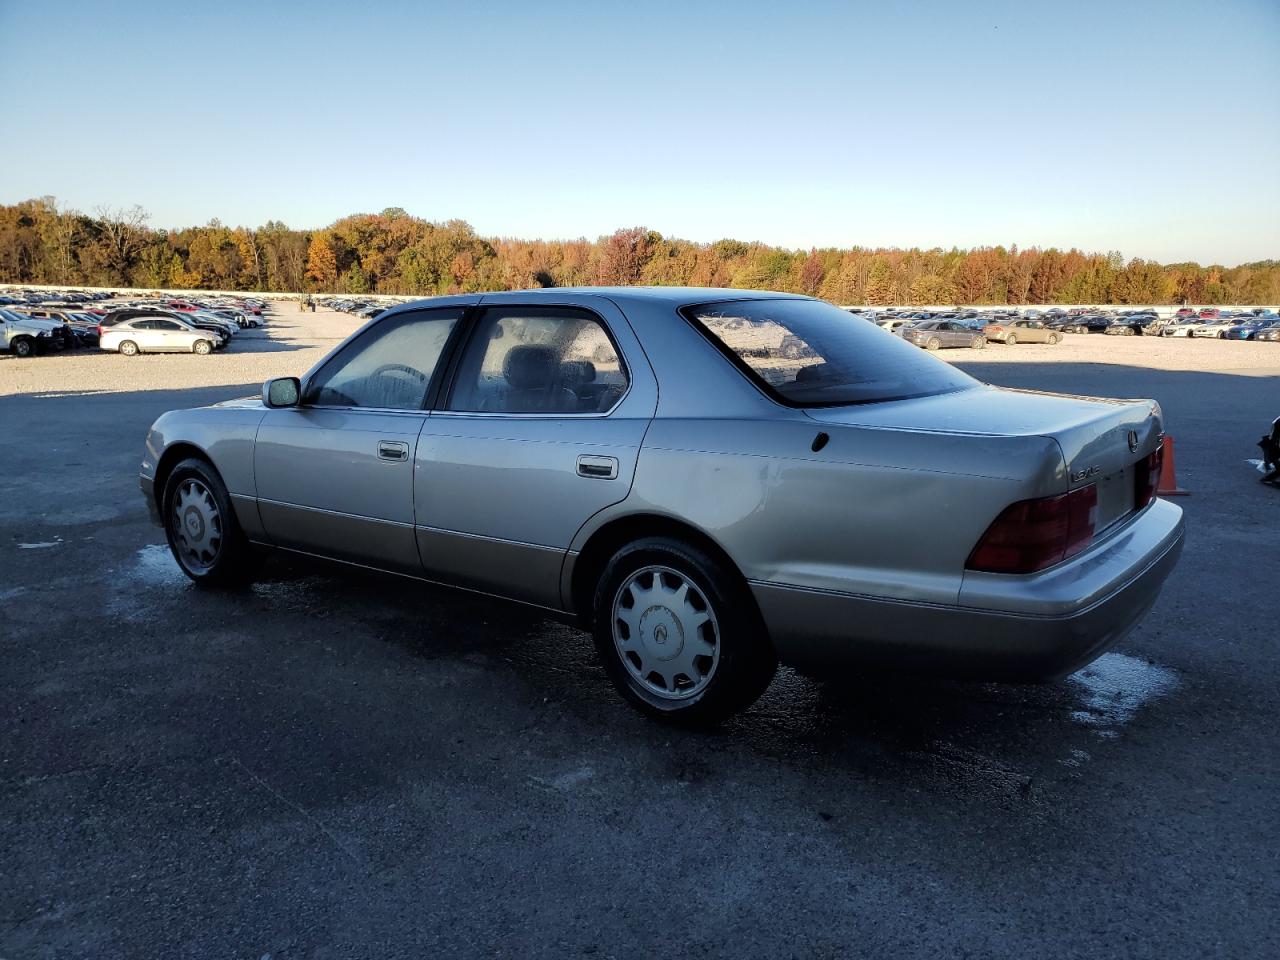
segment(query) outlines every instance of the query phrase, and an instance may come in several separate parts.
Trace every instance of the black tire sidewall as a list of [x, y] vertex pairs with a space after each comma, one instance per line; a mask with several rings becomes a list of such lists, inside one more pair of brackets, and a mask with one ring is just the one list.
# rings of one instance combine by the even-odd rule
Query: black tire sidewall
[[[629, 702], [647, 715], [669, 721], [697, 725], [715, 724], [750, 705], [764, 692], [776, 671], [777, 661], [750, 591], [740, 575], [697, 547], [674, 538], [656, 537], [642, 539], [620, 549], [610, 560], [598, 582], [593, 601], [593, 637], [599, 658], [610, 680]], [[692, 581], [710, 604], [717, 620], [720, 655], [714, 677], [701, 694], [683, 701], [666, 701], [647, 691], [629, 674], [613, 641], [612, 608], [616, 592], [628, 576], [640, 568], [654, 565], [670, 566]]]
[[[229, 493], [217, 472], [207, 461], [190, 457], [178, 463], [169, 474], [166, 480], [160, 508], [167, 542], [178, 566], [193, 582], [203, 585], [220, 585], [241, 584], [252, 578], [253, 569], [250, 546], [238, 523]], [[213, 566], [205, 571], [193, 571], [181, 560], [173, 527], [173, 504], [179, 485], [188, 478], [198, 479], [208, 488], [216, 503], [222, 520], [222, 543]]]

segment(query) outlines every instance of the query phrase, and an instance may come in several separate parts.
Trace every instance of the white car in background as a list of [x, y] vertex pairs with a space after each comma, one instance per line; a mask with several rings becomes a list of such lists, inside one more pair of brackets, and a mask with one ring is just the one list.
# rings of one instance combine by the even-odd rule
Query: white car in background
[[102, 329], [99, 344], [100, 349], [131, 356], [141, 353], [164, 352], [177, 352], [207, 355], [227, 342], [227, 335], [199, 328], [169, 316], [139, 316]]
[[5, 309], [0, 308], [0, 348], [18, 357], [25, 358], [52, 346], [62, 324], [53, 320], [36, 318]]
[[1206, 318], [1201, 323], [1191, 325], [1187, 335], [1194, 338], [1205, 337], [1223, 338], [1226, 329], [1238, 323], [1240, 319], [1233, 317], [1220, 317], [1214, 318]]

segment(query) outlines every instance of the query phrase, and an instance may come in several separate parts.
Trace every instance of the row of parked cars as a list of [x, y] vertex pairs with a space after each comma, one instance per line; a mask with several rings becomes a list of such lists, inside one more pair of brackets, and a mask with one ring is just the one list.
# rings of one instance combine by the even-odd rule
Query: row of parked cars
[[962, 310], [941, 312], [897, 310], [874, 311], [854, 308], [850, 311], [928, 350], [949, 347], [984, 348], [988, 342], [1058, 344], [1066, 334], [1100, 333], [1123, 336], [1213, 337], [1223, 339], [1280, 341], [1280, 314], [1263, 308], [1235, 311], [1183, 308], [1167, 319], [1149, 310], [1091, 310], [1083, 308], [1017, 311], [1012, 309], [986, 311]]
[[167, 298], [118, 301], [105, 294], [58, 295], [54, 300], [19, 290], [0, 297], [0, 348], [18, 357], [85, 347], [131, 355], [153, 352], [184, 352], [206, 355], [227, 345], [239, 330], [263, 325], [265, 302], [254, 298], [226, 297], [199, 300]]
[[372, 319], [399, 303], [408, 302], [408, 298], [392, 302], [377, 302], [356, 298], [331, 298], [320, 302], [327, 309], [350, 314], [364, 320]]

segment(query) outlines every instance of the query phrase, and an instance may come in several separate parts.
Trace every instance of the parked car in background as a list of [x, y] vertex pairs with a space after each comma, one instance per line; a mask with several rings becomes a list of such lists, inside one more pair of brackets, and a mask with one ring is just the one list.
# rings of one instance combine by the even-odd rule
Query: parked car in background
[[1280, 341], [1280, 324], [1272, 323], [1272, 324], [1255, 332], [1251, 339], [1256, 341], [1273, 342]]
[[904, 339], [927, 350], [956, 347], [967, 347], [973, 349], [982, 349], [986, 344], [986, 337], [980, 332], [953, 320], [931, 320], [916, 323], [905, 331], [903, 335]]
[[99, 349], [132, 356], [142, 353], [178, 352], [207, 355], [220, 345], [219, 339], [222, 335], [214, 331], [204, 330], [177, 318], [158, 314], [151, 314], [123, 320], [101, 330]]
[[[1105, 401], [993, 388], [815, 299], [762, 292], [611, 287], [443, 297], [392, 310], [345, 341], [303, 377], [269, 380], [258, 397], [163, 415], [149, 430], [140, 478], [143, 495], [186, 576], [213, 587], [252, 579], [255, 546], [298, 551], [509, 598], [552, 610], [590, 630], [605, 671], [626, 700], [653, 717], [712, 723], [747, 707], [768, 685], [779, 661], [822, 673], [844, 664], [887, 663], [980, 677], [1043, 679], [1074, 671], [1116, 643], [1150, 608], [1182, 549], [1182, 511], [1154, 495], [1164, 426], [1155, 401]], [[812, 354], [799, 360], [781, 354], [792, 336]]]
[[27, 316], [4, 307], [0, 307], [0, 348], [16, 357], [25, 358], [52, 349], [56, 349], [62, 338], [62, 324], [53, 321]]
[[987, 338], [1009, 345], [1015, 345], [1019, 343], [1040, 343], [1057, 344], [1061, 339], [1061, 333], [1038, 320], [1021, 319], [997, 325], [998, 329], [987, 328]]
[[1158, 328], [1158, 317], [1153, 313], [1131, 313], [1115, 317], [1103, 332], [1109, 335], [1133, 336], [1138, 335], [1154, 335]]

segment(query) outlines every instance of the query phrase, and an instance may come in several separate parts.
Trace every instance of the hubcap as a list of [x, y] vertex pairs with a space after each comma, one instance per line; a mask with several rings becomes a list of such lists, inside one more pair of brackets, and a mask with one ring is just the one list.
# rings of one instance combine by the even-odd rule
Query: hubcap
[[613, 606], [613, 636], [616, 649], [629, 674], [649, 693], [668, 700], [684, 700], [702, 692], [714, 676], [720, 656], [719, 630], [715, 616], [703, 593], [683, 574], [666, 566], [647, 566], [631, 574], [618, 589]]
[[193, 571], [202, 572], [212, 567], [217, 559], [222, 542], [222, 528], [221, 517], [216, 502], [207, 486], [197, 479], [189, 478], [181, 483], [173, 504], [172, 526], [180, 560]]

